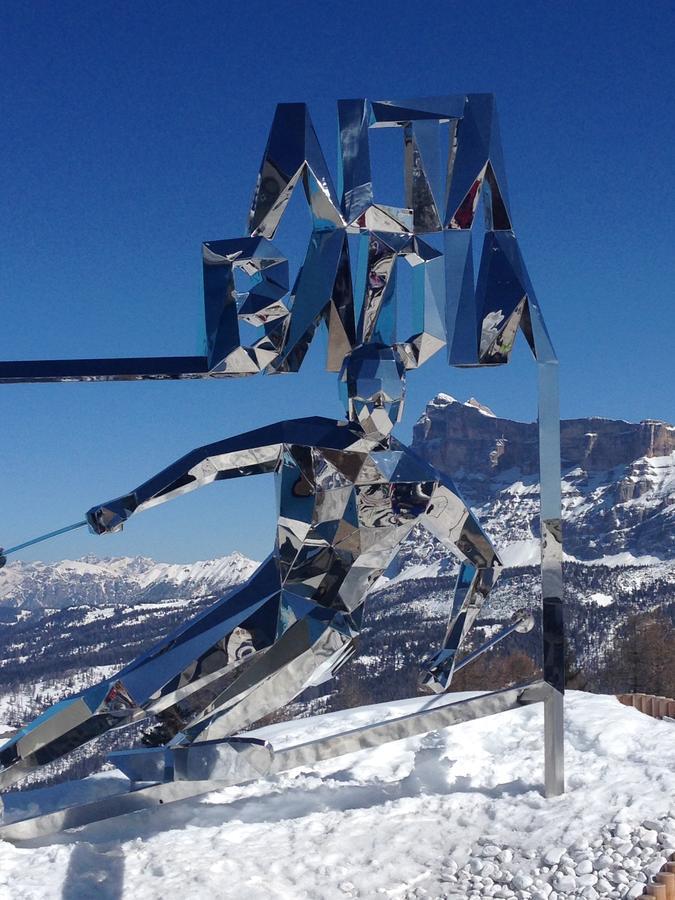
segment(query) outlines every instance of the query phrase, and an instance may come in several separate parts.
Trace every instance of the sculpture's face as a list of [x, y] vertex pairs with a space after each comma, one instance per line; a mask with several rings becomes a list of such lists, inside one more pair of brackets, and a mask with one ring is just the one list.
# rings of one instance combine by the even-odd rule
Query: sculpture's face
[[364, 344], [355, 348], [344, 360], [339, 378], [340, 394], [350, 420], [359, 423], [368, 435], [388, 435], [402, 416], [405, 392], [405, 369], [394, 348], [379, 344]]

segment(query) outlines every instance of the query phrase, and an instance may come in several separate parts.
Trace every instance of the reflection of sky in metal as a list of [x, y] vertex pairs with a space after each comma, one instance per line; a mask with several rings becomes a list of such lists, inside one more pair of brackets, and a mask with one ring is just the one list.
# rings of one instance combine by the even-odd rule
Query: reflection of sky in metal
[[[421, 93], [431, 86], [496, 90], [516, 227], [563, 363], [563, 413], [673, 418], [668, 327], [654, 328], [655, 317], [673, 315], [662, 303], [669, 277], [669, 185], [653, 191], [654, 174], [669, 166], [675, 116], [663, 114], [655, 131], [651, 110], [669, 108], [663, 73], [672, 66], [665, 7], [624, 9], [614, 22], [611, 43], [596, 38], [606, 33], [604, 10], [583, 9], [571, 20], [563, 9], [523, 18], [515, 27], [508, 9], [452, 10], [442, 3], [412, 25], [405, 6], [394, 3], [385, 19], [348, 2], [331, 21], [331, 41], [312, 38], [313, 15], [275, 16], [275, 41], [262, 66], [252, 65], [248, 39], [234, 40], [237, 13], [227, 18], [227, 41], [215, 20], [169, 9], [151, 43], [140, 12], [125, 10], [109, 20], [86, 10], [58, 21], [29, 21], [30, 10], [16, 11], [2, 56], [6, 119], [2, 269], [3, 322], [0, 357], [99, 353], [195, 352], [200, 324], [199, 242], [239, 234], [276, 100], [307, 98], [328, 163], [335, 172], [334, 97]], [[27, 386], [0, 391], [4, 477], [0, 498], [7, 518], [0, 542], [13, 543], [35, 532], [37, 509], [45, 529], [76, 519], [94, 501], [120, 492], [129, 482], [196, 444], [277, 419], [316, 413], [341, 416], [334, 376], [321, 371], [324, 354], [316, 345], [302, 375], [214, 384]], [[238, 547], [258, 557], [265, 552], [273, 528], [271, 486], [263, 483], [219, 486], [153, 515], [104, 543], [77, 533], [45, 546], [44, 556], [141, 553], [175, 559], [203, 558]], [[439, 355], [410, 377], [406, 414], [398, 432], [405, 441], [426, 400], [441, 389], [461, 399], [474, 394], [500, 414], [531, 420], [535, 413], [532, 365], [523, 351], [505, 368], [477, 373], [449, 370]], [[292, 218], [307, 223], [302, 199], [279, 241], [296, 262], [304, 252], [307, 235], [293, 237]], [[247, 4], [245, 35], [253, 21], [270, 28], [265, 5]], [[616, 142], [614, 110], [630, 108], [632, 127]], [[357, 18], [361, 37], [354, 65], [343, 65]], [[619, 348], [650, 361], [637, 378]], [[269, 519], [249, 517], [250, 490]], [[629, 295], [632, 313], [616, 315], [616, 303]], [[584, 56], [583, 73], [568, 64], [571, 52]], [[382, 196], [403, 190], [394, 173]], [[232, 526], [221, 513], [224, 504], [242, 520]], [[634, 33], [646, 34], [648, 53], [634, 41]], [[602, 402], [586, 388], [592, 383], [602, 390]], [[520, 64], [526, 46], [529, 78]], [[379, 132], [384, 147], [395, 133]], [[645, 155], [644, 134], [654, 134]]]

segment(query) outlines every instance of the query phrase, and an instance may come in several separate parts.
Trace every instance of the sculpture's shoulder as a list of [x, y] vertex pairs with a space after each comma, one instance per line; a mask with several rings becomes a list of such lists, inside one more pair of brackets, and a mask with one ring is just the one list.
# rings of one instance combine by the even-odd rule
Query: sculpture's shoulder
[[380, 451], [384, 454], [388, 453], [396, 459], [396, 465], [393, 471], [394, 480], [428, 482], [433, 481], [450, 486], [454, 488], [452, 480], [447, 474], [439, 470], [415, 451], [392, 436], [390, 440], [389, 450]]
[[284, 444], [348, 451], [357, 448], [365, 439], [360, 427], [346, 421], [340, 421], [324, 417], [308, 417], [290, 420], [280, 423]]

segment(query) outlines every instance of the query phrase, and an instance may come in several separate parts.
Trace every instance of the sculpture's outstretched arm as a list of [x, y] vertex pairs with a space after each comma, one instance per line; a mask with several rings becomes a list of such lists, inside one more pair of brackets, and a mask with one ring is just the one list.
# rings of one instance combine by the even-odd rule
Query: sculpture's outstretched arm
[[477, 569], [487, 569], [502, 565], [490, 540], [450, 479], [436, 472], [438, 482], [432, 493], [425, 512], [421, 518], [421, 524], [446, 546], [460, 561], [469, 563]]
[[132, 514], [162, 503], [214, 481], [254, 474], [267, 473], [275, 470], [280, 460], [282, 443], [282, 422], [198, 448], [185, 455], [128, 494], [94, 507], [87, 512], [86, 517], [92, 531], [101, 534], [117, 531]]
[[[210, 639], [209, 624], [221, 636], [236, 625], [238, 611], [244, 617], [244, 611], [220, 603], [208, 622], [190, 623], [185, 627], [186, 635], [177, 632], [161, 643], [159, 648], [131, 664], [115, 676], [53, 706], [0, 747], [0, 787], [7, 786], [35, 767], [54, 760], [111, 729], [127, 725], [145, 718], [148, 713], [147, 692], [159, 691], [166, 682], [179, 676], [184, 668], [214, 641]], [[196, 449], [141, 485], [130, 494], [90, 510], [86, 517], [95, 533], [105, 533], [119, 529], [130, 514], [216, 480], [274, 470], [281, 456], [283, 429], [282, 424], [256, 430]], [[207, 634], [197, 647], [202, 630]], [[155, 659], [162, 655], [159, 665]]]
[[489, 539], [450, 481], [438, 485], [432, 494], [431, 501], [422, 521], [425, 527], [462, 560], [454, 593], [452, 610], [442, 648], [427, 664], [423, 673], [423, 684], [436, 692], [447, 690], [451, 682], [458, 651], [477, 617], [488, 594], [498, 578], [502, 563]]

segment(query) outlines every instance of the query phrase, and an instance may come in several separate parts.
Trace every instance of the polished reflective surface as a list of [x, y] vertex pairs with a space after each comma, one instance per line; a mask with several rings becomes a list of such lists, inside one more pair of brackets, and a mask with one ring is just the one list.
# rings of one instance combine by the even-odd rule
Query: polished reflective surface
[[[289, 746], [272, 747], [266, 742], [246, 737], [195, 745], [185, 748], [147, 751], [151, 761], [142, 760], [144, 750], [112, 754], [111, 759], [135, 782], [131, 789], [122, 793], [118, 789], [107, 796], [40, 813], [39, 802], [18, 808], [8, 803], [6, 824], [0, 824], [0, 839], [22, 841], [147, 809], [197, 796], [234, 784], [276, 774], [302, 766], [310, 766], [322, 760], [395, 741], [540, 702], [547, 708], [553, 690], [544, 680], [535, 682], [457, 702], [445, 696], [432, 698], [421, 709], [368, 725]], [[143, 784], [147, 775], [157, 775], [155, 783]], [[175, 779], [174, 763], [182, 756], [178, 765], [179, 776]], [[13, 794], [8, 797], [12, 800], [22, 795]], [[208, 780], [197, 780], [206, 775]]]
[[317, 417], [282, 422], [194, 450], [129, 493], [89, 510], [86, 518], [97, 535], [118, 531], [132, 515], [215, 481], [269, 472], [276, 475], [278, 510], [277, 536], [273, 553], [244, 584], [109, 679], [52, 708], [0, 748], [0, 783], [9, 784], [31, 767], [50, 761], [104, 732], [152, 716], [156, 725], [145, 740], [173, 747], [232, 735], [293, 699], [307, 686], [329, 678], [352, 655], [354, 638], [359, 633], [365, 597], [372, 584], [382, 574], [415, 524], [421, 524], [438, 537], [463, 562], [442, 663], [435, 662], [436, 681], [448, 686], [456, 654], [499, 572], [499, 561], [493, 547], [448, 476], [434, 469], [390, 435], [403, 406], [405, 369], [394, 348], [369, 343], [353, 349], [344, 362], [341, 383], [349, 420], [342, 422]]
[[[205, 348], [203, 356], [0, 362], [0, 382], [129, 380], [242, 376], [298, 371], [319, 326], [328, 331], [327, 369], [339, 372], [346, 355], [356, 346], [374, 341], [396, 346], [406, 369], [418, 367], [447, 344], [449, 364], [461, 366], [496, 365], [507, 363], [518, 331], [522, 331], [539, 361], [550, 344], [512, 227], [495, 102], [492, 94], [470, 94], [400, 100], [353, 99], [338, 102], [339, 159], [336, 188], [305, 103], [278, 104], [255, 183], [245, 236], [203, 243]], [[288, 261], [273, 241], [295, 189], [301, 190], [310, 213], [312, 228], [303, 264], [290, 282]], [[371, 134], [385, 128], [403, 145], [402, 198], [377, 197], [371, 162]], [[402, 267], [413, 268], [413, 289], [404, 292], [399, 288]], [[479, 267], [474, 279], [473, 244], [482, 241]], [[250, 280], [243, 288], [236, 281], [243, 274]], [[355, 238], [357, 249], [350, 252], [348, 237]], [[413, 321], [412, 333], [401, 323]], [[242, 332], [255, 329], [249, 340]]]
[[[335, 673], [353, 654], [368, 590], [386, 568], [415, 524], [425, 526], [461, 561], [443, 646], [425, 663], [421, 682], [433, 692], [447, 692], [464, 642], [501, 570], [498, 555], [448, 475], [435, 470], [390, 434], [403, 410], [406, 376], [445, 346], [450, 366], [496, 366], [507, 364], [520, 331], [538, 363], [543, 611], [543, 674], [545, 683], [547, 791], [562, 792], [562, 701], [564, 685], [559, 427], [557, 360], [513, 230], [494, 97], [486, 93], [400, 100], [355, 99], [338, 102], [339, 170], [335, 187], [305, 103], [278, 105], [257, 177], [245, 235], [203, 243], [205, 354], [198, 357], [0, 362], [0, 382], [127, 380], [245, 376], [299, 371], [318, 328], [328, 331], [327, 369], [335, 372], [348, 418], [344, 423], [318, 417], [281, 422], [195, 449], [134, 490], [88, 511], [86, 520], [97, 535], [114, 532], [138, 512], [215, 481], [263, 473], [275, 473], [278, 516], [275, 549], [249, 580], [107, 680], [55, 705], [0, 747], [0, 787], [114, 728], [148, 719], [147, 750], [118, 755], [119, 766], [141, 780], [212, 777], [208, 772], [265, 772], [267, 750], [233, 743], [233, 735]], [[371, 131], [386, 128], [403, 143], [403, 197], [394, 204], [377, 195], [371, 164]], [[301, 185], [313, 224], [302, 266], [292, 279], [284, 252], [273, 241], [293, 193]]]

